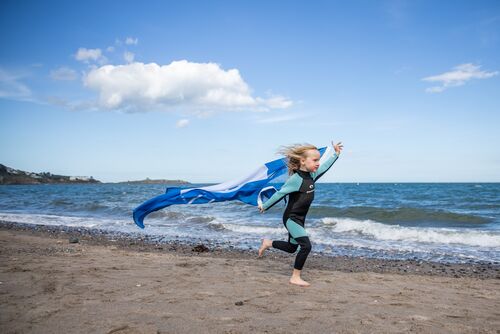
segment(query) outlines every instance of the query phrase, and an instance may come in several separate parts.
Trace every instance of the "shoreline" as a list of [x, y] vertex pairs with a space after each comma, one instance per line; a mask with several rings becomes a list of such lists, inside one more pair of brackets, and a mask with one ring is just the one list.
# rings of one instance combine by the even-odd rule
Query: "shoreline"
[[[26, 235], [46, 237], [56, 239], [67, 238], [77, 238], [79, 243], [102, 246], [112, 246], [123, 250], [172, 254], [186, 256], [217, 257], [229, 259], [236, 259], [286, 263], [292, 268], [295, 255], [286, 254], [278, 250], [271, 249], [267, 250], [265, 258], [257, 260], [257, 250], [260, 245], [256, 245], [254, 250], [237, 249], [230, 245], [213, 242], [157, 241], [157, 239], [146, 236], [82, 227], [54, 226], [9, 222], [0, 220], [0, 231], [12, 231]], [[404, 275], [417, 275], [459, 278], [500, 279], [500, 262], [443, 263], [420, 260], [396, 260], [361, 257], [331, 256], [314, 253], [309, 254], [305, 268], [351, 273], [370, 272], [382, 274], [386, 273]]]
[[[428, 263], [413, 266], [411, 261], [374, 261], [367, 259], [348, 259], [311, 256], [303, 272], [303, 278], [311, 283], [311, 287], [305, 288], [288, 284], [294, 257], [268, 251], [263, 259], [256, 259], [256, 252], [213, 248], [207, 250], [199, 245], [173, 242], [157, 244], [124, 235], [101, 233], [95, 230], [46, 226], [23, 226], [1, 222], [0, 227], [0, 333], [105, 333], [109, 334], [210, 333], [240, 334], [255, 333], [408, 333], [497, 333], [500, 326], [500, 282], [498, 278], [488, 278], [494, 269], [482, 274], [454, 266], [439, 274], [427, 274], [423, 269]], [[410, 271], [399, 273], [394, 268], [404, 264], [409, 266]], [[455, 279], [452, 269], [462, 276]]]

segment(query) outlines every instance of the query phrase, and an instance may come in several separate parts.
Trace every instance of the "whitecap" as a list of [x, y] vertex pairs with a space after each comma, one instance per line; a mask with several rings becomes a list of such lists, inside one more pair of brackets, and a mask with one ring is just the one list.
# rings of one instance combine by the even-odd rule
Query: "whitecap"
[[430, 228], [428, 227], [403, 227], [399, 225], [388, 225], [370, 220], [358, 220], [347, 218], [323, 218], [323, 223], [327, 225], [332, 225], [332, 232], [356, 234], [373, 238], [380, 240], [405, 241], [424, 243], [449, 244], [460, 244], [472, 246], [489, 247], [500, 247], [500, 233], [496, 231], [481, 231], [469, 229]]

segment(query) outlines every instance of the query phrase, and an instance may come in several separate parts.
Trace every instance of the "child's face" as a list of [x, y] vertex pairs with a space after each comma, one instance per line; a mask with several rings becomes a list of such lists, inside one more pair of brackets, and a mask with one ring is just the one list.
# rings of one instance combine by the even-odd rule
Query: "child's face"
[[301, 166], [305, 168], [308, 172], [316, 172], [319, 167], [320, 156], [320, 152], [317, 150], [309, 150], [305, 152], [306, 157], [302, 159], [301, 160]]

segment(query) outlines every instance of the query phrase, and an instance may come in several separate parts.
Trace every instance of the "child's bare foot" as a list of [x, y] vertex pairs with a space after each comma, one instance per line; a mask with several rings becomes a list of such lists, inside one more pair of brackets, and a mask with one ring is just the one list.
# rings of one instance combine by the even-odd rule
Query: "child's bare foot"
[[297, 285], [303, 287], [307, 287], [311, 284], [301, 279], [301, 270], [299, 270], [294, 268], [292, 275], [289, 281], [290, 285], [291, 284]]
[[262, 239], [262, 242], [260, 247], [258, 251], [258, 256], [259, 258], [262, 257], [265, 250], [272, 247], [272, 240], [266, 239]]
[[297, 285], [303, 287], [309, 287], [310, 285], [311, 284], [303, 280], [299, 277], [300, 278], [295, 277], [291, 277], [289, 283], [292, 284]]

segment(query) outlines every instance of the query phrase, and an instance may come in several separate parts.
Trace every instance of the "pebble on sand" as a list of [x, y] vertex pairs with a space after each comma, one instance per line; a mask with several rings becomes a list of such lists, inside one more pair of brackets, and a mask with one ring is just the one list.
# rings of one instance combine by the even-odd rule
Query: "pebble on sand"
[[202, 244], [200, 244], [192, 248], [192, 251], [197, 252], [205, 252], [209, 251], [209, 248], [206, 246]]
[[79, 243], [79, 239], [76, 237], [70, 237], [69, 239], [69, 243]]

